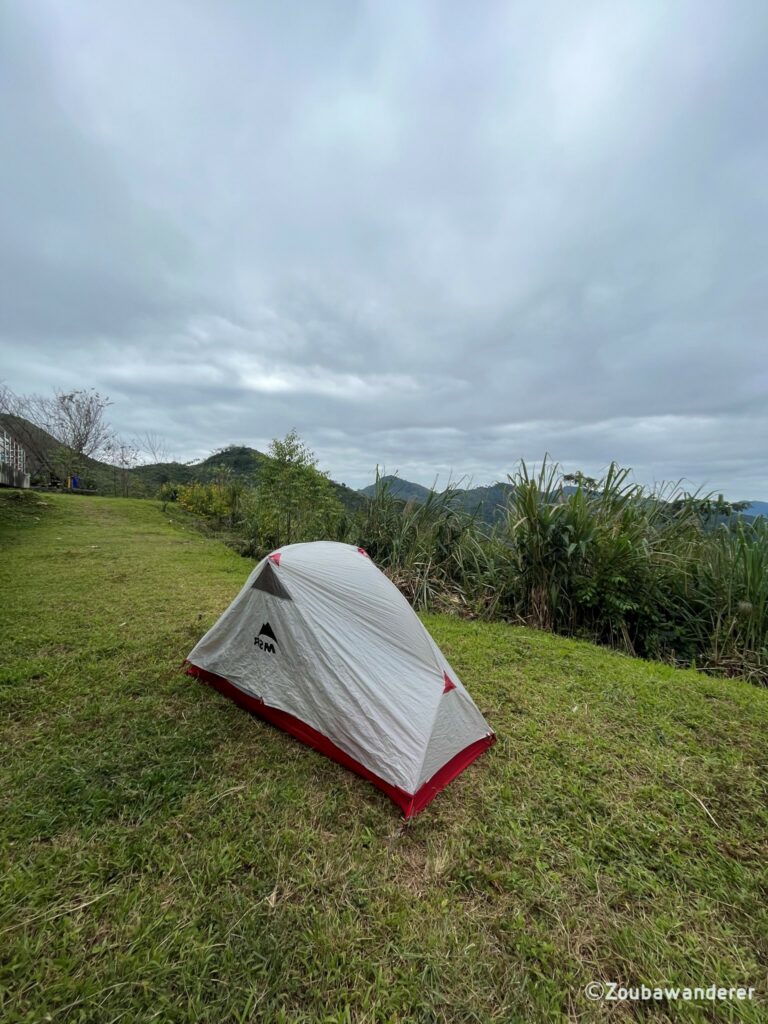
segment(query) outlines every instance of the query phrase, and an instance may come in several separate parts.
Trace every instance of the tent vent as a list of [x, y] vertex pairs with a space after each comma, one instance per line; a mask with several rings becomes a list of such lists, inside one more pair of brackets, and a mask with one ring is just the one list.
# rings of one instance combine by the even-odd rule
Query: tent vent
[[271, 563], [268, 560], [252, 585], [251, 589], [260, 590], [273, 596], [284, 599], [292, 600], [291, 596], [283, 584], [278, 577]]

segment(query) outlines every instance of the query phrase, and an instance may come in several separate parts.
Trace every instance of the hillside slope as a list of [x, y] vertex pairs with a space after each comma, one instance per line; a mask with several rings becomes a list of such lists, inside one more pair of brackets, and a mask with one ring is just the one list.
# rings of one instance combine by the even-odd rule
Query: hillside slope
[[[0, 583], [15, 600], [0, 602], [0, 750], [0, 1017], [5, 1020], [164, 1021], [404, 1022], [614, 1020], [614, 1008], [584, 996], [589, 981], [756, 986], [755, 999], [732, 1006], [654, 1005], [654, 1020], [764, 1020], [768, 955], [768, 788], [768, 690], [637, 660], [532, 630], [432, 616], [424, 620], [498, 733], [499, 742], [404, 830], [393, 804], [367, 783], [241, 710], [180, 672], [183, 657], [239, 590], [250, 566], [224, 546], [176, 524], [152, 501], [0, 493]], [[615, 1007], [622, 1020], [647, 1019], [643, 1006]]]
[[760, 516], [768, 518], [768, 502], [764, 501], [747, 501], [747, 507], [743, 514], [746, 516], [753, 518]]
[[[237, 478], [253, 484], [258, 478], [258, 474], [270, 457], [251, 447], [233, 445], [214, 452], [204, 459], [194, 463], [169, 462], [145, 464], [122, 470], [111, 464], [89, 457], [82, 457], [83, 470], [81, 486], [94, 487], [98, 493], [115, 495], [128, 493], [132, 496], [155, 496], [160, 486], [167, 482], [188, 484], [194, 481], [208, 482], [224, 469]], [[55, 454], [59, 444], [50, 434], [26, 420], [7, 414], [0, 414], [0, 427], [4, 428], [28, 448], [29, 469], [33, 477], [39, 472], [47, 484], [49, 467], [56, 464]], [[353, 511], [361, 506], [365, 500], [360, 493], [336, 481], [331, 481], [337, 497], [348, 511]], [[36, 452], [40, 453], [44, 462], [34, 456]]]
[[[223, 468], [237, 478], [252, 484], [257, 481], [260, 471], [271, 460], [268, 455], [247, 446], [232, 446], [213, 453], [201, 462], [184, 464], [175, 462], [141, 465], [131, 471], [132, 477], [141, 483], [150, 494], [154, 494], [163, 482], [188, 483], [195, 481], [205, 482], [215, 478]], [[348, 511], [353, 511], [363, 503], [364, 499], [358, 492], [336, 481], [331, 481], [337, 497]]]
[[401, 479], [394, 475], [385, 475], [380, 477], [378, 482], [361, 489], [359, 493], [369, 498], [373, 497], [377, 491], [377, 486], [387, 488], [393, 496], [404, 501], [414, 501], [422, 503], [429, 497], [431, 490], [422, 485]]

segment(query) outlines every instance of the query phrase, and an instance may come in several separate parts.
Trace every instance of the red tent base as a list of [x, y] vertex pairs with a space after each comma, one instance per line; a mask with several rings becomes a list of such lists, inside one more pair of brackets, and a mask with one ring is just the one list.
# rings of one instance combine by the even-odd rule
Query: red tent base
[[291, 714], [265, 704], [260, 700], [242, 691], [224, 678], [187, 662], [187, 673], [207, 683], [241, 706], [288, 733], [304, 743], [366, 779], [382, 791], [401, 808], [406, 819], [410, 818], [421, 812], [434, 798], [442, 790], [490, 746], [495, 742], [495, 735], [491, 734], [467, 746], [444, 765], [414, 794], [410, 794], [384, 780], [342, 750], [324, 735]]

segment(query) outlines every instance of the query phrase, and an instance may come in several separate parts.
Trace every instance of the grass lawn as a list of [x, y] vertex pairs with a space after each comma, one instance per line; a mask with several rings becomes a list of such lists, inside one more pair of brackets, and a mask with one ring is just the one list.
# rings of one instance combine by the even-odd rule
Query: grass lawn
[[[220, 544], [174, 522], [153, 501], [5, 494], [0, 495], [0, 577], [2, 581], [2, 645], [0, 655], [0, 1020], [17, 1021], [160, 1022], [498, 1022], [572, 1020], [768, 1021], [768, 691], [739, 681], [721, 681], [521, 628], [429, 616], [424, 620], [497, 732], [498, 742], [407, 828], [390, 802], [374, 788], [182, 674], [180, 661], [238, 591], [251, 565]], [[625, 984], [755, 986], [752, 1002], [634, 1005], [588, 1001], [583, 987], [593, 979]]]

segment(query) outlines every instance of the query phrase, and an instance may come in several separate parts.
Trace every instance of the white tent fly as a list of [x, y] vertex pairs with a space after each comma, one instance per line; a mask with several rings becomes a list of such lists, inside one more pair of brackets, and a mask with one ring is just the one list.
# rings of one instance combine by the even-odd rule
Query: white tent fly
[[390, 796], [410, 818], [494, 742], [495, 736], [457, 676], [404, 597], [360, 548], [331, 541], [288, 545], [261, 560], [234, 601], [188, 655], [189, 672], [216, 687], [235, 701], [371, 781]]

